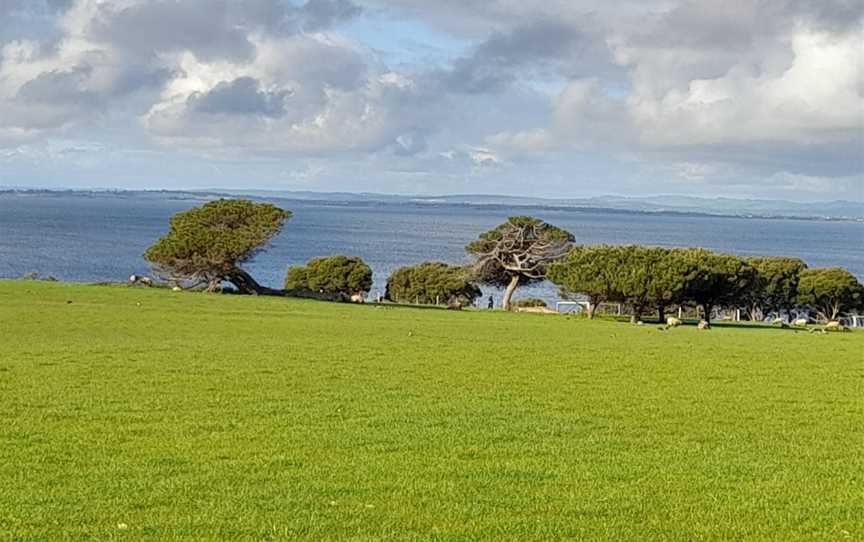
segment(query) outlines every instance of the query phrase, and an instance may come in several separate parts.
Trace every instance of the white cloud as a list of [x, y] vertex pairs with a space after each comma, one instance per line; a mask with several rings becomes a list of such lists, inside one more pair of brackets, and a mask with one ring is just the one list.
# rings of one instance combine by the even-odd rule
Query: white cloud
[[646, 146], [682, 145], [717, 145], [781, 141], [807, 144], [828, 141], [838, 138], [846, 139], [861, 129], [864, 99], [861, 93], [861, 78], [864, 71], [864, 52], [860, 34], [836, 36], [822, 32], [799, 30], [791, 40], [792, 62], [788, 68], [777, 73], [756, 73], [745, 64], [735, 64], [716, 78], [691, 80], [685, 90], [671, 89], [659, 97], [637, 91], [629, 99], [630, 113]]
[[[655, 190], [692, 183], [722, 191], [725, 185], [750, 183], [755, 191], [769, 185], [803, 194], [834, 190], [838, 196], [859, 197], [864, 136], [864, 8], [848, 0], [769, 0], [759, 1], [667, 0], [612, 2], [593, 0], [444, 0], [438, 3], [414, 0], [313, 0], [304, 4], [272, 0], [72, 0], [68, 2], [8, 0], [0, 5], [13, 25], [0, 23], [0, 147], [16, 148], [57, 138], [127, 140], [157, 153], [251, 162], [258, 159], [328, 165], [324, 171], [279, 165], [272, 175], [312, 183], [362, 172], [372, 184], [381, 170], [390, 186], [370, 187], [381, 191], [440, 176], [452, 181], [495, 177], [502, 190], [523, 189], [525, 176], [560, 191], [594, 190], [596, 178], [610, 179], [609, 188]], [[419, 23], [424, 32], [444, 32], [470, 44], [450, 59], [387, 66], [359, 31], [347, 32], [339, 25], [374, 11], [388, 24]], [[47, 159], [70, 162], [70, 157], [54, 153]], [[416, 180], [395, 181], [399, 173]], [[15, 153], [6, 162], [24, 159]]]

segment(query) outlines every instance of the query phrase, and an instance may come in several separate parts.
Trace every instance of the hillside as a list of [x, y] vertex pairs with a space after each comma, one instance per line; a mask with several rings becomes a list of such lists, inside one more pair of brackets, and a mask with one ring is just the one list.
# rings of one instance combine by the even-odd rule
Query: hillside
[[328, 304], [323, 302], [0, 280], [0, 532], [13, 540], [623, 540], [846, 540], [864, 536], [864, 406], [862, 395], [864, 333], [818, 334], [754, 327], [722, 327], [703, 333], [691, 327], [662, 332], [655, 327], [524, 314]]

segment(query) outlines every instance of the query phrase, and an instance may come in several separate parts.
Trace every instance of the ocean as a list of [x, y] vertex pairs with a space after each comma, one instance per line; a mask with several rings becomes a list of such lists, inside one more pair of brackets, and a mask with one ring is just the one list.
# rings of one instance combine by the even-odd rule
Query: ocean
[[[516, 207], [481, 205], [374, 202], [343, 203], [272, 198], [267, 200], [294, 213], [270, 246], [244, 267], [263, 284], [280, 288], [287, 267], [320, 255], [345, 254], [361, 256], [375, 271], [372, 297], [383, 292], [388, 274], [398, 267], [427, 260], [468, 263], [463, 247], [478, 235], [515, 214], [536, 216], [572, 232], [580, 243], [647, 244], [665, 246], [696, 246], [743, 255], [785, 255], [802, 257], [811, 267], [842, 266], [864, 279], [864, 223], [650, 214], [539, 207]], [[200, 204], [205, 200], [167, 193], [1, 193], [0, 198], [0, 278], [16, 278], [32, 271], [70, 282], [124, 281], [130, 274], [147, 274], [150, 270], [141, 253], [167, 230], [170, 215]], [[520, 289], [516, 297], [538, 296], [552, 302], [558, 297], [554, 286], [547, 283]], [[487, 289], [485, 294], [500, 295], [496, 290]]]

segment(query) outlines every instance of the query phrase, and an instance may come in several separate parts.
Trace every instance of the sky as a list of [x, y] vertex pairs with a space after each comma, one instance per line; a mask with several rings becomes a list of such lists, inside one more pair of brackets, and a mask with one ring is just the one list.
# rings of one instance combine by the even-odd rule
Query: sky
[[307, 0], [0, 0], [0, 186], [29, 188], [254, 189], [371, 192], [409, 194], [499, 194], [544, 197], [678, 194], [809, 201], [842, 199], [864, 201], [864, 2], [847, 0]]

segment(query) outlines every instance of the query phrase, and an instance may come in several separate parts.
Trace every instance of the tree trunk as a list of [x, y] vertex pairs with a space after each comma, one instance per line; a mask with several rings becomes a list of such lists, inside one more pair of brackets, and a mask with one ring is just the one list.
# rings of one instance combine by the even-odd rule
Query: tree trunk
[[259, 284], [253, 277], [243, 270], [239, 268], [235, 268], [225, 279], [233, 284], [241, 294], [291, 297], [329, 301], [346, 302], [345, 296], [338, 294], [332, 294], [305, 289], [297, 289], [279, 290], [266, 287]]
[[514, 292], [520, 281], [520, 278], [517, 274], [510, 278], [510, 282], [507, 286], [505, 292], [502, 302], [502, 307], [504, 311], [509, 311], [511, 307], [511, 300]]
[[220, 290], [222, 281], [221, 277], [216, 279], [209, 280], [206, 289], [206, 293], [214, 293]]
[[238, 290], [241, 294], [252, 295], [284, 295], [281, 290], [274, 290], [261, 285], [247, 272], [239, 268], [236, 268], [224, 278], [232, 283]]
[[640, 305], [632, 305], [632, 314], [630, 320], [630, 324], [636, 324], [641, 321], [641, 315], [643, 307]]
[[664, 324], [666, 320], [665, 314], [666, 312], [666, 306], [663, 304], [659, 304], [657, 308], [658, 308], [658, 313], [659, 323]]
[[597, 306], [597, 303], [593, 302], [594, 301], [589, 301], [587, 311], [587, 316], [589, 320], [593, 318], [595, 314]]
[[713, 308], [714, 307], [710, 304], [706, 303], [702, 305], [703, 313], [703, 319], [710, 324], [711, 320], [711, 312]]

